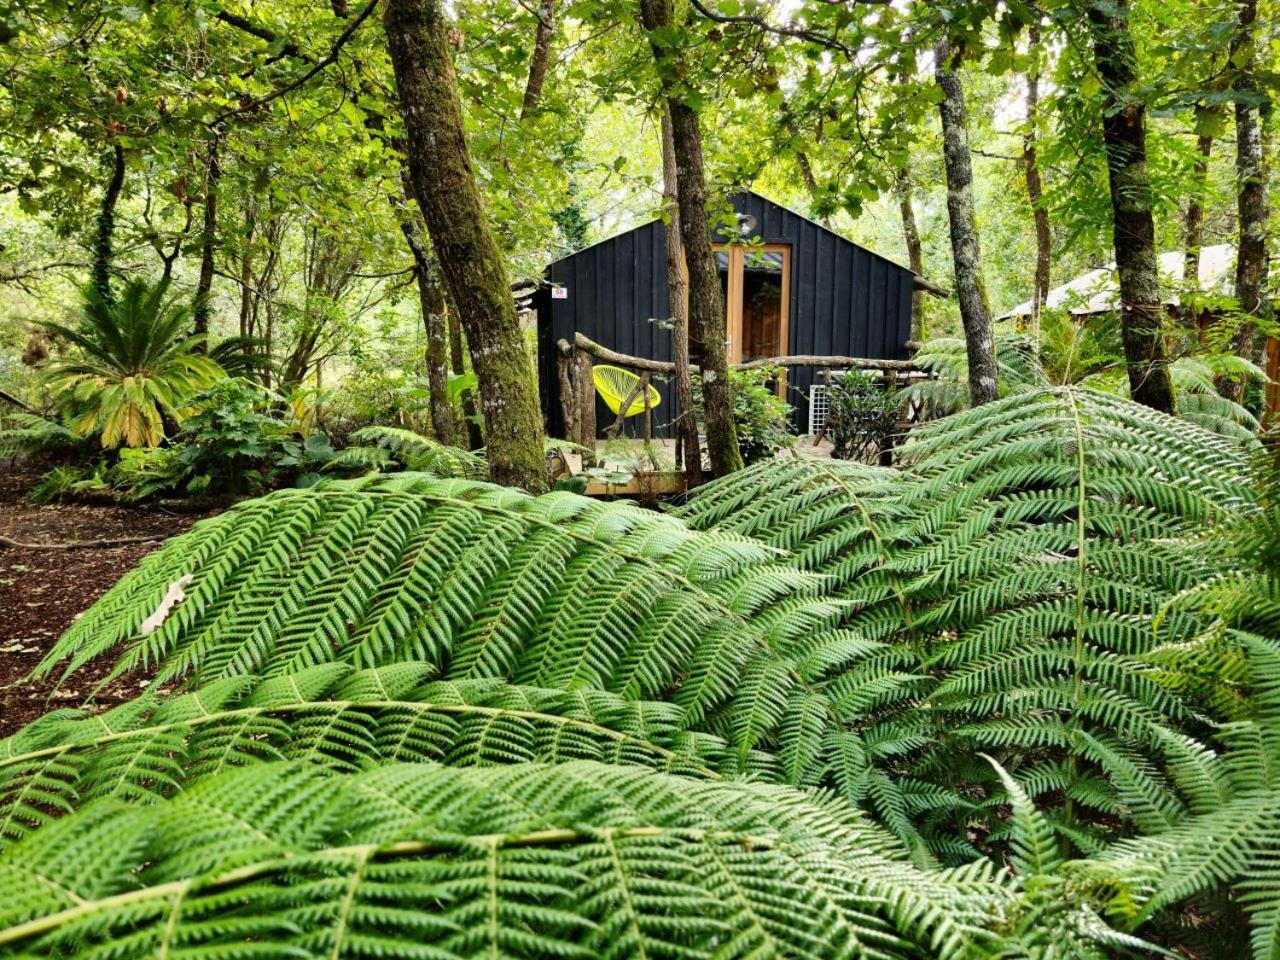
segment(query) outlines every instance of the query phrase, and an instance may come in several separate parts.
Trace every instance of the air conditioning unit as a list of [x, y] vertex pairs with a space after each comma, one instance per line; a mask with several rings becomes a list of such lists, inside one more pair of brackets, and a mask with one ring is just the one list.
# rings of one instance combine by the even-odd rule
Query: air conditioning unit
[[828, 413], [828, 387], [823, 384], [815, 384], [810, 388], [809, 401], [809, 413], [808, 434], [815, 437], [825, 424]]

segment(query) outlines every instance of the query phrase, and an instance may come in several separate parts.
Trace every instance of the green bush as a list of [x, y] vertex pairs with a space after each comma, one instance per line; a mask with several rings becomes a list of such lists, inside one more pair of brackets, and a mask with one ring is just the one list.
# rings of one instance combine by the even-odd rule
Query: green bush
[[850, 370], [828, 386], [827, 431], [833, 443], [833, 458], [875, 462], [896, 431], [898, 416], [898, 405], [895, 398], [886, 390], [881, 379], [859, 370]]
[[[796, 437], [791, 433], [789, 419], [794, 408], [777, 395], [773, 385], [780, 372], [779, 368], [742, 370], [731, 370], [729, 376], [733, 391], [733, 407], [740, 453], [745, 466], [769, 458], [794, 444]], [[704, 419], [700, 378], [694, 376], [695, 409], [699, 420]]]

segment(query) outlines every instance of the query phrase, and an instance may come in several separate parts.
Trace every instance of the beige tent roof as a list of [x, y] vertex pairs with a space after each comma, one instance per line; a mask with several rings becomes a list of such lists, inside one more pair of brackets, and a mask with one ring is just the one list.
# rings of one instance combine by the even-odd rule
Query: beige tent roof
[[[1074, 316], [1115, 311], [1120, 301], [1114, 263], [1107, 267], [1089, 271], [1067, 283], [1051, 289], [1044, 305], [1050, 309], [1066, 307]], [[1199, 286], [1201, 290], [1214, 293], [1230, 293], [1234, 284], [1235, 247], [1229, 244], [1202, 247], [1199, 268]], [[1184, 252], [1172, 251], [1158, 256], [1158, 268], [1166, 291], [1165, 304], [1178, 305], [1177, 289], [1182, 285], [1184, 266]], [[1000, 316], [1001, 320], [1033, 314], [1033, 303], [1029, 299]]]

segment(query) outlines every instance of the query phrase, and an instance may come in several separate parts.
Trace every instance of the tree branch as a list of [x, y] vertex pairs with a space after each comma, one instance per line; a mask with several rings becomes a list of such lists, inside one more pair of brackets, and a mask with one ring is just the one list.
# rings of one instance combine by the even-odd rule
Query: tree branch
[[380, 0], [370, 0], [357, 16], [353, 19], [334, 42], [325, 57], [315, 63], [305, 74], [267, 94], [217, 116], [209, 125], [217, 127], [232, 117], [257, 110], [297, 89], [305, 84], [336, 61], [342, 49], [360, 27], [378, 7]]

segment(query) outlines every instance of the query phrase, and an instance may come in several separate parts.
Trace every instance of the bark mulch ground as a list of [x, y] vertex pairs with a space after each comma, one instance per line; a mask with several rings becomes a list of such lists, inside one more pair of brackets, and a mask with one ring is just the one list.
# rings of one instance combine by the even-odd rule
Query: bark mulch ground
[[[59, 685], [55, 680], [29, 683], [22, 680], [74, 620], [146, 554], [158, 548], [164, 539], [187, 530], [201, 516], [105, 505], [61, 504], [40, 506], [25, 498], [37, 475], [8, 469], [0, 462], [0, 738], [52, 708], [80, 705], [110, 669], [111, 658], [102, 658]], [[106, 707], [134, 697], [147, 683], [136, 676], [117, 680], [97, 693], [93, 703]], [[152, 536], [153, 540], [111, 546], [70, 549], [30, 549], [9, 545], [5, 540], [34, 544], [58, 544]]]

